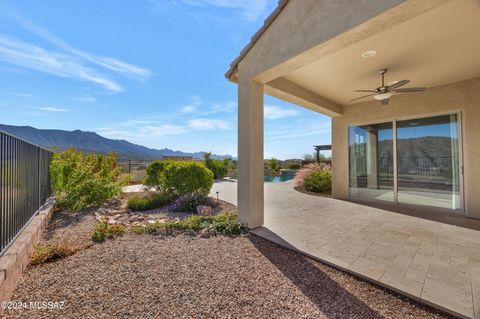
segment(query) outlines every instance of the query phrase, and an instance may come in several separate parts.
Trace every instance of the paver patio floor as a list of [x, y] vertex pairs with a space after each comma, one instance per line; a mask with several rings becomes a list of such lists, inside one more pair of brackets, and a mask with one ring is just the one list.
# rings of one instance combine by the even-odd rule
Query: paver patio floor
[[[418, 217], [355, 203], [300, 193], [293, 189], [293, 182], [265, 184], [265, 226], [254, 230], [255, 234], [297, 250], [313, 257], [427, 303], [464, 317], [480, 319], [480, 221], [457, 217], [451, 217], [459, 226], [448, 223]], [[219, 198], [236, 204], [236, 182], [220, 182], [213, 186], [212, 193], [219, 192]]]

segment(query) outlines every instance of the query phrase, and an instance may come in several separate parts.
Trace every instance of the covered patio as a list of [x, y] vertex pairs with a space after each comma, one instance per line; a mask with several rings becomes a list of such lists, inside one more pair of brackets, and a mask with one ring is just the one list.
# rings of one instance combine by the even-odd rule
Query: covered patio
[[[460, 316], [468, 318], [480, 318], [480, 227], [480, 221], [466, 218], [462, 216], [432, 212], [425, 210], [412, 214], [410, 210], [404, 207], [402, 211], [392, 211], [356, 203], [325, 197], [304, 194], [293, 189], [293, 181], [282, 183], [265, 183], [265, 225], [252, 231], [256, 235], [263, 237], [283, 246], [299, 251], [309, 256], [426, 303]], [[212, 193], [219, 192], [219, 198], [237, 204], [237, 182], [221, 182], [214, 185]]]
[[[368, 1], [280, 0], [277, 8], [230, 66], [225, 77], [238, 84], [238, 189], [227, 195], [238, 204], [238, 217], [259, 235], [291, 247], [311, 256], [461, 316], [480, 319], [480, 226], [480, 168], [478, 164], [480, 132], [480, 32], [480, 5], [477, 0], [450, 1], [446, 0], [376, 0]], [[264, 93], [332, 117], [332, 199], [297, 193], [287, 184], [263, 184], [264, 142]], [[222, 188], [236, 188], [236, 184], [223, 183]]]

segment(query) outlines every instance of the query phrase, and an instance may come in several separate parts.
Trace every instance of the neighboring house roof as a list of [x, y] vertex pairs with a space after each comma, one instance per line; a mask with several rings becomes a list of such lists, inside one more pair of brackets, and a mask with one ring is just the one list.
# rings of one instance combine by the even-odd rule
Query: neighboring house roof
[[235, 74], [238, 68], [238, 65], [240, 62], [246, 55], [272, 23], [281, 12], [288, 2], [290, 0], [279, 0], [276, 8], [264, 21], [263, 25], [252, 37], [249, 43], [241, 50], [240, 54], [230, 65], [229, 70], [225, 74], [225, 78], [230, 79]]

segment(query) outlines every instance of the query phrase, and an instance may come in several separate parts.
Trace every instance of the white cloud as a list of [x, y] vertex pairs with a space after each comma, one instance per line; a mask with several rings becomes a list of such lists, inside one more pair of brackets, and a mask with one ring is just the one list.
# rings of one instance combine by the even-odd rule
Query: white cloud
[[233, 101], [228, 101], [224, 103], [216, 103], [211, 105], [209, 114], [210, 113], [211, 114], [223, 112], [229, 113], [233, 112], [236, 108], [237, 106], [237, 102]]
[[37, 107], [36, 109], [49, 112], [68, 112], [68, 109], [55, 107]]
[[212, 6], [230, 9], [237, 11], [240, 11], [243, 17], [246, 22], [252, 22], [256, 21], [264, 14], [267, 9], [267, 5], [269, 2], [269, 0], [183, 0], [182, 2], [189, 5], [196, 6]]
[[70, 56], [45, 50], [37, 46], [32, 45], [16, 39], [4, 36], [0, 36], [0, 60], [12, 64], [65, 78], [70, 78], [83, 81], [88, 81], [102, 86], [106, 89], [113, 92], [119, 92], [124, 89], [116, 82], [106, 77], [99, 74], [94, 70], [77, 62]]
[[189, 103], [186, 105], [180, 108], [180, 111], [183, 113], [195, 113], [197, 112], [199, 107], [202, 106], [203, 102], [203, 98], [197, 95], [193, 95], [189, 97]]
[[[113, 57], [104, 56], [100, 56], [80, 50], [69, 44], [48, 31], [38, 26], [24, 18], [14, 13], [2, 9], [2, 13], [8, 14], [15, 22], [26, 30], [38, 36], [42, 39], [49, 42], [59, 49], [55, 51], [46, 49], [8, 36], [0, 35], [0, 60], [18, 66], [61, 77], [90, 82], [101, 86], [109, 91], [116, 93], [123, 91], [122, 86], [107, 75], [100, 73], [99, 69], [107, 70], [124, 76], [128, 76], [142, 81], [149, 77], [151, 73], [149, 70], [125, 62]], [[84, 102], [92, 102], [92, 99], [83, 99]]]
[[305, 122], [297, 126], [300, 128], [294, 128], [290, 126], [291, 129], [283, 129], [276, 131], [267, 130], [266, 135], [269, 139], [276, 140], [288, 139], [306, 137], [318, 135], [321, 136], [330, 136], [331, 132], [331, 123], [326, 121], [319, 121], [319, 122], [314, 124], [314, 125], [306, 123]]
[[320, 129], [322, 130], [311, 131], [307, 131], [287, 133], [282, 135], [276, 135], [270, 138], [275, 139], [285, 139], [296, 138], [312, 136], [317, 135], [321, 135], [330, 134], [332, 130], [326, 129]]
[[14, 92], [16, 93], [12, 93], [18, 96], [25, 97], [35, 97], [33, 96], [35, 95], [28, 93]]
[[194, 130], [217, 130], [215, 129], [225, 130], [229, 129], [229, 126], [227, 122], [223, 120], [215, 119], [197, 118], [199, 119], [194, 119], [189, 121], [189, 127]]
[[[124, 125], [122, 130], [114, 126], [117, 125], [111, 125], [94, 129], [102, 135], [110, 138], [125, 139], [129, 140], [134, 139], [157, 138], [166, 136], [179, 135], [188, 132], [188, 128], [181, 125], [169, 124], [163, 124], [159, 125], [147, 125], [143, 126], [133, 125], [127, 130], [126, 130]], [[120, 126], [123, 126], [121, 122]]]
[[285, 109], [278, 106], [277, 106], [268, 105], [264, 107], [264, 115], [265, 119], [269, 119], [272, 120], [281, 118], [290, 117], [298, 115], [298, 111], [294, 110]]
[[211, 20], [232, 22], [230, 20], [226, 20], [221, 16], [212, 14], [210, 9], [213, 7], [221, 8], [231, 10], [234, 14], [238, 13], [241, 17], [243, 22], [250, 23], [256, 21], [266, 14], [269, 9], [270, 0], [169, 0], [171, 1], [163, 0], [148, 0], [152, 5], [156, 13], [164, 14], [176, 9], [186, 6], [206, 9], [200, 13], [198, 11], [194, 12], [185, 12], [192, 18], [201, 21], [203, 16]]
[[151, 73], [149, 70], [124, 62], [112, 57], [107, 57], [99, 56], [81, 50], [72, 46], [63, 40], [51, 33], [47, 30], [16, 14], [9, 12], [10, 15], [20, 26], [53, 44], [59, 48], [76, 56], [97, 65], [111, 70], [121, 74], [144, 78], [148, 77]]
[[196, 111], [196, 106], [194, 105], [187, 105], [183, 107], [182, 106], [181, 111], [183, 113], [192, 113]]
[[140, 132], [146, 134], [155, 136], [160, 137], [160, 136], [177, 135], [182, 134], [188, 132], [188, 131], [184, 126], [171, 124], [164, 124], [156, 126], [151, 126], [151, 125], [140, 128]]
[[96, 98], [94, 97], [88, 96], [84, 96], [86, 97], [73, 97], [72, 100], [83, 102], [89, 102], [91, 103], [96, 102]]

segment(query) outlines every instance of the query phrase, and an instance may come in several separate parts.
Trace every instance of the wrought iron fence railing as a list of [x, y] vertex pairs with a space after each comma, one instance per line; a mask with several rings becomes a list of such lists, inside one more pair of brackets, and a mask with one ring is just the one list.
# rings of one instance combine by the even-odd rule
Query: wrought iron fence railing
[[0, 132], [0, 256], [22, 229], [38, 211], [40, 208], [51, 195], [50, 182], [50, 164], [52, 153], [47, 150], [29, 143], [6, 133]]

